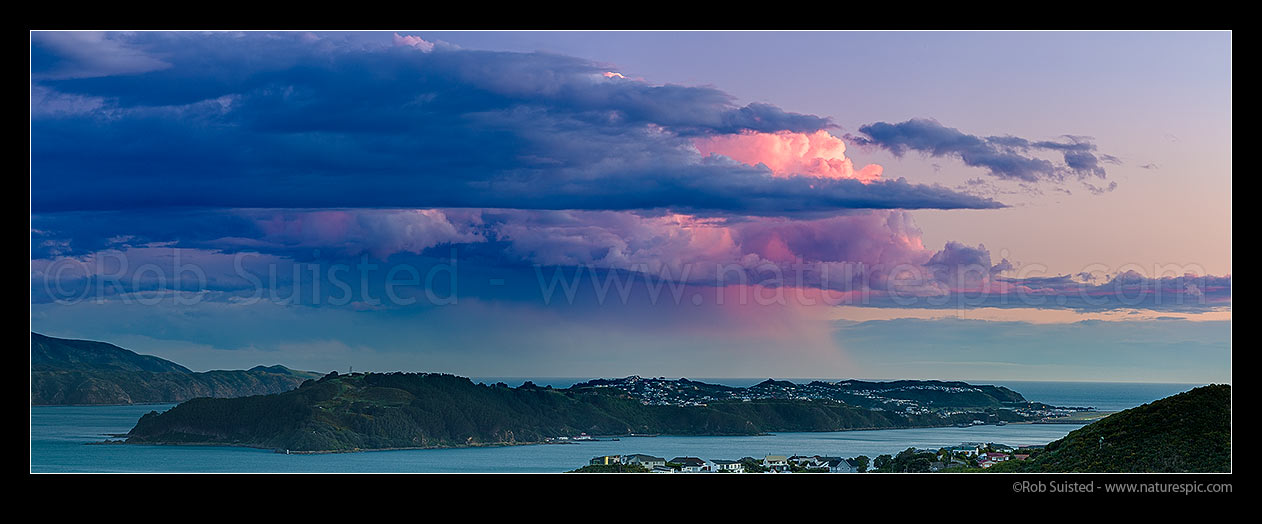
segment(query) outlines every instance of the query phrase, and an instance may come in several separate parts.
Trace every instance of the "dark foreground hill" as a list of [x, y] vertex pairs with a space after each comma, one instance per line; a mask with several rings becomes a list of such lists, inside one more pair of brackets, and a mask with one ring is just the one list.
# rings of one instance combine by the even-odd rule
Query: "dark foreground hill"
[[69, 405], [179, 402], [199, 397], [234, 397], [284, 392], [296, 388], [304, 380], [321, 375], [288, 369], [282, 366], [256, 367], [249, 370], [194, 372], [182, 366], [154, 356], [142, 355], [107, 343], [81, 340], [62, 339], [31, 333], [31, 405]]
[[340, 375], [334, 373], [285, 393], [230, 399], [193, 399], [162, 413], [152, 412], [142, 417], [128, 435], [127, 443], [183, 443], [237, 445], [295, 451], [339, 451], [415, 447], [438, 447], [540, 443], [559, 436], [649, 434], [698, 435], [747, 435], [775, 431], [815, 431], [945, 425], [959, 421], [937, 415], [916, 415], [863, 408], [827, 400], [783, 400], [723, 401], [694, 406], [648, 405], [618, 389], [582, 387], [562, 390], [525, 385], [515, 388], [502, 384], [477, 384], [466, 378], [443, 374], [379, 373]]
[[1048, 444], [1045, 449], [1026, 461], [1005, 463], [992, 467], [989, 471], [1006, 472], [1231, 472], [1231, 385], [1209, 385], [1117, 413], [1070, 433], [1066, 437]]

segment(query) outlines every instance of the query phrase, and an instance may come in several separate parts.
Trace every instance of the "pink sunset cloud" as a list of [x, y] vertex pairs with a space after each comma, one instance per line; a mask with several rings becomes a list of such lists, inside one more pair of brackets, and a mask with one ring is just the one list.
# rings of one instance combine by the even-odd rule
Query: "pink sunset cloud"
[[776, 177], [803, 176], [838, 179], [855, 179], [867, 184], [881, 179], [883, 169], [880, 165], [870, 164], [856, 170], [851, 159], [845, 156], [846, 147], [844, 141], [822, 130], [811, 133], [799, 133], [784, 131], [772, 133], [748, 132], [699, 138], [692, 141], [702, 155], [720, 154], [749, 165], [764, 164]]
[[424, 40], [420, 37], [409, 35], [401, 35], [396, 32], [393, 36], [393, 44], [396, 46], [406, 46], [415, 48], [423, 52], [430, 52], [434, 49], [435, 43]]

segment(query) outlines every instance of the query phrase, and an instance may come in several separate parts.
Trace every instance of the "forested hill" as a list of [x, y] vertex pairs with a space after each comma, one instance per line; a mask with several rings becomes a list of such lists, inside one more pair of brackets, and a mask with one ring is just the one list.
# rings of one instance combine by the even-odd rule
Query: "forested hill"
[[282, 366], [256, 367], [249, 370], [194, 372], [180, 365], [158, 357], [140, 354], [103, 342], [56, 338], [31, 332], [31, 405], [74, 405], [179, 402], [199, 397], [233, 397], [283, 392], [296, 388], [303, 380], [321, 376], [314, 373], [291, 370]]
[[994, 466], [989, 471], [1006, 472], [1231, 472], [1231, 385], [1209, 385], [1117, 413], [1070, 433], [1065, 437], [1052, 443], [1026, 461], [1011, 461]]
[[770, 399], [719, 401], [701, 405], [652, 405], [614, 387], [579, 387], [562, 390], [528, 384], [515, 388], [502, 384], [477, 384], [466, 378], [442, 374], [407, 373], [332, 375], [303, 383], [299, 389], [279, 394], [230, 399], [193, 399], [160, 414], [155, 411], [143, 416], [129, 434], [128, 443], [187, 443], [240, 445], [292, 451], [341, 451], [413, 447], [440, 447], [544, 442], [556, 437], [580, 435], [672, 434], [677, 435], [746, 435], [777, 431], [826, 431], [865, 428], [890, 428], [951, 425], [976, 419], [977, 413], [905, 413], [859, 407], [832, 400]]

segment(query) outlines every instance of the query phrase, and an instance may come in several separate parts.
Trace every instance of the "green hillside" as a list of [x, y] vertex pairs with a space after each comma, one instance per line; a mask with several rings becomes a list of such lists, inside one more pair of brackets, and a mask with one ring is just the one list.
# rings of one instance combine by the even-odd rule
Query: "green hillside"
[[1025, 461], [1001, 463], [988, 471], [1003, 472], [1231, 472], [1231, 385], [1209, 385], [1117, 413], [1070, 433], [1065, 437], [1051, 443], [1042, 451]]
[[775, 431], [814, 431], [942, 425], [953, 421], [930, 415], [918, 416], [860, 408], [831, 401], [782, 400], [728, 401], [701, 406], [646, 405], [622, 392], [609, 388], [559, 389], [476, 384], [466, 378], [443, 374], [381, 373], [334, 375], [306, 382], [296, 390], [279, 394], [230, 399], [193, 399], [165, 412], [146, 414], [129, 433], [128, 443], [183, 443], [228, 444], [297, 451], [339, 451], [409, 447], [439, 447], [543, 442], [550, 437], [577, 435], [582, 432], [594, 435], [651, 434], [698, 435], [747, 435]]
[[31, 332], [31, 365], [33, 371], [68, 371], [72, 370], [91, 371], [128, 371], [192, 373], [189, 369], [158, 357], [140, 354], [103, 342], [55, 338]]
[[282, 366], [256, 367], [246, 371], [214, 371], [197, 373], [177, 364], [155, 356], [143, 355], [103, 342], [54, 338], [31, 332], [31, 405], [81, 405], [179, 402], [199, 397], [234, 397], [284, 392], [295, 388], [304, 380], [321, 375], [291, 370]]

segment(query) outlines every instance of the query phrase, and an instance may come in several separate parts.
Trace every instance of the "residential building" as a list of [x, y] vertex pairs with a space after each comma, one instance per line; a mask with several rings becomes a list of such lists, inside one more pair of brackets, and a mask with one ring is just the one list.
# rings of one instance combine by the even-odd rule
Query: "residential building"
[[772, 471], [777, 472], [782, 472], [789, 471], [790, 467], [788, 461], [788, 457], [777, 455], [766, 455], [763, 460], [763, 465]]
[[984, 446], [982, 443], [968, 442], [970, 443], [963, 443], [957, 446], [953, 446], [946, 449], [953, 454], [957, 453], [969, 456], [976, 456]]
[[622, 456], [621, 460], [623, 464], [644, 466], [646, 468], [651, 469], [658, 466], [665, 467], [667, 461], [663, 458], [642, 454], [631, 454]]
[[592, 465], [606, 465], [621, 464], [621, 457], [614, 455], [612, 456], [600, 456], [592, 458], [589, 464]]
[[805, 468], [820, 468], [825, 467], [823, 463], [824, 462], [823, 458], [817, 455], [815, 456], [800, 456], [796, 455], [786, 459], [789, 463]]
[[1009, 455], [1003, 453], [989, 452], [980, 454], [977, 459], [979, 467], [988, 468], [994, 465], [1009, 459]]
[[988, 453], [983, 453], [978, 456], [978, 461], [984, 461], [999, 462], [1008, 460], [1010, 457], [1007, 453], [991, 452], [986, 452]]
[[675, 457], [669, 462], [681, 465], [680, 472], [704, 472], [709, 471], [709, 467], [705, 461], [696, 457]]
[[822, 465], [827, 468], [830, 473], [854, 473], [858, 472], [859, 466], [859, 462], [853, 459], [845, 459], [838, 457], [821, 457], [823, 460]]

